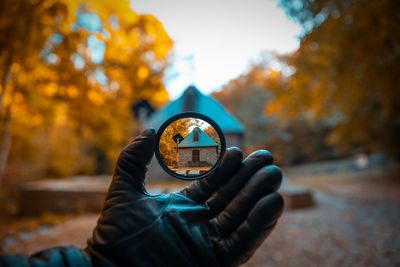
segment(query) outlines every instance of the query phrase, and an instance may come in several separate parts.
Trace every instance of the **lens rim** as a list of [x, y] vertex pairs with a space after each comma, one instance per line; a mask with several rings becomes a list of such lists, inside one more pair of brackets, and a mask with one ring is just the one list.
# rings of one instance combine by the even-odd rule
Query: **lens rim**
[[[226, 144], [225, 137], [221, 129], [217, 123], [209, 117], [203, 114], [195, 112], [183, 112], [173, 116], [164, 122], [157, 131], [155, 143], [155, 155], [161, 167], [169, 174], [179, 179], [188, 181], [191, 180], [196, 180], [201, 179], [208, 176], [215, 171], [216, 168], [221, 164], [226, 148]], [[184, 118], [195, 118], [200, 119], [207, 122], [215, 129], [220, 139], [221, 147], [220, 151], [220, 155], [213, 167], [209, 170], [201, 175], [188, 177], [178, 174], [169, 169], [163, 161], [161, 155], [159, 147], [160, 140], [162, 135], [165, 130], [171, 123], [175, 121]]]

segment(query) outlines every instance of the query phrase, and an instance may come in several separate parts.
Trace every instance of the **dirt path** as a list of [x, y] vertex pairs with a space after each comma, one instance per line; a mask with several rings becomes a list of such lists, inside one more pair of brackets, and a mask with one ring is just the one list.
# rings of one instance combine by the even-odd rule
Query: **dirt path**
[[246, 266], [400, 266], [400, 202], [371, 202], [359, 201], [349, 198], [344, 198], [321, 192], [315, 192], [314, 195], [318, 205], [314, 208], [294, 211], [285, 211], [276, 229], [258, 250]]
[[2, 253], [24, 253], [31, 254], [43, 249], [54, 246], [73, 245], [83, 248], [86, 246], [86, 240], [90, 237], [94, 227], [95, 227], [98, 216], [97, 214], [93, 214], [89, 215], [84, 215], [65, 218], [64, 222], [59, 223], [55, 226], [42, 226], [33, 231], [23, 231], [8, 237], [2, 242]]
[[[381, 172], [372, 172], [364, 173], [360, 172], [356, 174], [340, 175], [299, 176], [292, 178], [292, 182], [312, 187], [317, 205], [313, 208], [298, 210], [286, 210], [276, 228], [251, 259], [245, 266], [396, 266], [400, 266], [400, 183], [396, 180]], [[63, 222], [53, 227], [40, 227], [33, 231], [16, 233], [1, 241], [3, 252], [33, 253], [43, 248], [59, 245], [75, 245], [79, 247], [84, 247], [87, 239], [90, 235], [97, 219], [97, 215], [82, 215], [84, 216], [69, 217]]]

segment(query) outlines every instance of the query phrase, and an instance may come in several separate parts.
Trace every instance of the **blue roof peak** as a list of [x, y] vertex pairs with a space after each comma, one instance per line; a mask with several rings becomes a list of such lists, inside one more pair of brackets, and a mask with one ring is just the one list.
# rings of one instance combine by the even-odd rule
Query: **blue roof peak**
[[204, 132], [201, 128], [197, 126], [189, 133], [179, 145], [179, 147], [213, 147], [218, 146], [218, 144]]
[[210, 96], [203, 94], [196, 86], [190, 85], [179, 98], [171, 102], [161, 109], [153, 113], [152, 115], [146, 124], [146, 127], [151, 128], [158, 129], [164, 121], [175, 115], [185, 111], [194, 111], [205, 115], [213, 119], [220, 127], [224, 133], [235, 133], [244, 134], [244, 126], [232, 115], [216, 100]]

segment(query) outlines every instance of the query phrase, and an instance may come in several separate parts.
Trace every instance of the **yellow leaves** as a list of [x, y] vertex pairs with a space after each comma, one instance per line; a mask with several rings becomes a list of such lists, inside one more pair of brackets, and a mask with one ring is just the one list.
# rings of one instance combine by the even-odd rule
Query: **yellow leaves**
[[267, 85], [270, 89], [275, 91], [276, 92], [282, 90], [282, 80], [281, 82], [282, 76], [282, 72], [277, 70], [275, 70], [272, 68], [268, 68], [266, 77], [263, 79], [267, 79]]
[[[9, 106], [12, 102], [12, 95], [6, 91], [4, 95], [3, 96], [2, 102], [3, 106], [4, 107], [5, 107]], [[0, 115], [1, 113], [4, 110], [0, 110]]]
[[46, 96], [51, 97], [55, 95], [57, 93], [58, 89], [58, 85], [56, 83], [52, 82], [50, 83], [45, 86], [44, 85], [43, 92]]
[[171, 46], [167, 43], [159, 43], [154, 47], [154, 51], [157, 58], [164, 58], [168, 55]]
[[111, 60], [118, 61], [125, 65], [129, 64], [140, 54], [146, 52], [146, 53], [153, 52], [154, 54], [154, 59], [164, 61], [168, 55], [172, 47], [173, 43], [164, 29], [161, 23], [157, 19], [150, 15], [140, 15], [140, 23], [124, 24], [117, 28], [107, 25], [106, 27], [110, 34], [110, 38], [106, 42], [105, 60]]
[[160, 31], [160, 28], [162, 28], [162, 26], [161, 22], [160, 22], [152, 16], [150, 15], [145, 15], [146, 17], [147, 22], [145, 26], [145, 30], [147, 34], [153, 38], [157, 38], [158, 35]]
[[137, 21], [138, 17], [137, 13], [130, 8], [130, 2], [127, 0], [115, 0], [111, 1], [107, 0], [85, 0], [90, 8], [96, 11], [101, 19], [106, 22], [110, 17], [110, 15], [114, 15], [118, 17], [118, 19], [126, 23], [134, 23]]
[[191, 119], [185, 118], [176, 121], [170, 124], [165, 130], [161, 136], [160, 141], [160, 146], [159, 144], [161, 155], [163, 155], [164, 160], [167, 165], [176, 165], [176, 144], [173, 140], [172, 137], [179, 133], [185, 138], [189, 133], [189, 127], [191, 124]]
[[32, 113], [28, 106], [30, 104], [22, 93], [18, 92], [14, 92], [13, 96], [12, 97], [13, 101], [13, 105], [11, 105], [11, 112], [13, 119], [13, 124], [21, 124], [25, 126], [26, 127], [38, 126], [42, 124], [44, 120], [43, 116], [41, 114], [37, 113], [32, 114]]
[[268, 68], [267, 72], [267, 76], [268, 75], [270, 79], [276, 79], [280, 77], [281, 76], [281, 72], [273, 69], [274, 68]]
[[12, 72], [14, 73], [18, 73], [19, 72], [21, 68], [19, 64], [17, 63], [13, 63], [11, 69]]
[[163, 88], [154, 93], [152, 99], [152, 104], [157, 107], [161, 107], [164, 104], [169, 100], [169, 95], [167, 91]]
[[128, 39], [129, 45], [132, 49], [136, 49], [139, 48], [139, 47], [141, 40], [140, 41], [141, 37], [139, 30], [136, 28], [134, 28], [130, 30], [128, 34]]
[[[133, 121], [130, 109], [133, 101], [144, 97], [157, 107], [168, 101], [168, 94], [164, 87], [162, 71], [166, 65], [166, 60], [173, 43], [159, 21], [152, 16], [138, 15], [131, 9], [129, 0], [45, 0], [35, 2], [39, 9], [22, 9], [6, 18], [18, 33], [10, 37], [11, 50], [5, 53], [15, 53], [15, 62], [12, 66], [12, 75], [3, 99], [3, 106], [10, 107], [13, 118], [13, 148], [12, 155], [25, 155], [21, 147], [29, 147], [32, 161], [39, 166], [40, 174], [71, 175], [84, 169], [92, 172], [96, 170], [98, 152], [107, 164], [111, 159], [115, 158], [134, 130], [138, 127], [138, 123]], [[95, 14], [100, 18], [102, 31], [89, 32], [77, 20], [77, 13], [79, 9], [90, 14]], [[100, 63], [90, 61], [88, 36], [94, 35], [105, 43], [104, 60]], [[49, 54], [55, 54], [60, 60], [59, 64], [50, 64], [47, 60]], [[80, 55], [85, 63], [81, 68], [76, 68], [74, 55]], [[54, 41], [54, 33], [62, 36], [62, 41]], [[26, 20], [17, 19], [20, 12]], [[105, 77], [95, 71], [100, 68]], [[157, 73], [153, 70], [157, 67]]]
[[31, 122], [32, 126], [38, 126], [42, 125], [44, 120], [43, 116], [39, 114], [34, 114], [36, 115], [31, 116]]
[[131, 56], [139, 49], [140, 43], [140, 35], [137, 29], [133, 29], [128, 32], [123, 31], [122, 28], [114, 31], [110, 31], [111, 35], [110, 39], [106, 41], [105, 60], [120, 62], [122, 64], [127, 65], [131, 63]]
[[142, 80], [146, 79], [149, 75], [150, 73], [149, 69], [145, 66], [140, 66], [137, 72], [137, 74], [138, 78]]
[[79, 91], [76, 86], [72, 85], [69, 85], [67, 88], [67, 93], [69, 97], [73, 99], [77, 97], [79, 95]]
[[80, 6], [82, 1], [78, 0], [61, 0], [67, 8], [68, 12], [67, 19], [68, 24], [74, 22], [76, 18], [76, 14], [78, 10], [79, 6]]
[[18, 105], [24, 103], [25, 97], [20, 92], [16, 92], [15, 94], [14, 92], [14, 103]]
[[90, 89], [87, 93], [87, 96], [90, 101], [96, 105], [99, 106], [103, 104], [105, 99], [103, 94], [99, 92], [94, 89]]
[[320, 83], [314, 83], [314, 87], [310, 89], [308, 93], [308, 97], [310, 101], [308, 108], [313, 112], [313, 116], [317, 119], [322, 118], [327, 112], [326, 107], [327, 109], [327, 93], [328, 91], [324, 84]]
[[162, 23], [152, 15], [143, 15], [143, 17], [146, 23], [145, 25], [145, 29], [146, 33], [150, 36], [153, 41], [154, 49], [155, 54], [157, 59], [164, 59], [168, 54], [173, 45], [172, 41], [166, 32], [164, 28]]
[[54, 123], [55, 127], [61, 127], [67, 123], [68, 121], [67, 112], [68, 108], [66, 104], [58, 104], [54, 109]]
[[282, 113], [284, 110], [284, 106], [282, 102], [277, 101], [273, 101], [269, 103], [268, 103], [266, 107], [265, 111], [267, 115], [274, 115]]

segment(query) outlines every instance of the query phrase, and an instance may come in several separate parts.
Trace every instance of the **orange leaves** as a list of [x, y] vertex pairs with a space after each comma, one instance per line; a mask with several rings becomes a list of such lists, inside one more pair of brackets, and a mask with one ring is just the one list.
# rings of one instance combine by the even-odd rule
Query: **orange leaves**
[[172, 45], [171, 46], [169, 42], [167, 43], [160, 43], [155, 46], [154, 49], [155, 54], [157, 58], [161, 59], [165, 58], [168, 54]]
[[126, 23], [135, 23], [139, 17], [136, 12], [130, 8], [130, 1], [126, 0], [116, 0], [112, 1], [106, 0], [85, 0], [89, 8], [96, 11], [102, 21], [105, 22], [110, 19], [110, 15], [115, 15], [121, 22]]
[[[172, 47], [172, 42], [162, 25], [155, 17], [148, 15], [139, 15], [131, 9], [129, 0], [46, 0], [33, 3], [29, 0], [14, 1], [4, 0], [4, 9], [0, 10], [0, 36], [8, 36], [0, 40], [0, 80], [4, 77], [7, 69], [11, 69], [10, 81], [6, 91], [1, 87], [2, 107], [0, 111], [0, 123], [3, 123], [4, 110], [10, 108], [13, 119], [12, 124], [13, 143], [10, 161], [24, 160], [25, 152], [32, 156], [29, 160], [37, 165], [41, 175], [70, 175], [82, 171], [92, 173], [107, 166], [111, 166], [110, 161], [115, 160], [120, 150], [132, 136], [139, 124], [132, 119], [131, 106], [137, 99], [145, 98], [157, 107], [168, 101], [168, 94], [163, 83], [163, 72], [167, 65], [167, 59]], [[96, 20], [97, 26], [85, 24], [78, 15], [78, 11]], [[100, 157], [104, 162], [98, 162]]]
[[267, 115], [276, 115], [282, 113], [284, 111], [284, 107], [283, 103], [277, 101], [273, 101], [273, 102], [268, 103], [266, 107], [265, 111]]
[[54, 114], [53, 118], [54, 120], [54, 124], [55, 128], [58, 128], [64, 126], [69, 120], [67, 112], [68, 108], [69, 107], [65, 104], [58, 104], [54, 109]]
[[100, 106], [104, 103], [105, 99], [105, 97], [102, 93], [95, 89], [90, 89], [87, 94], [88, 99], [93, 103], [98, 106]]
[[161, 109], [162, 105], [163, 105], [168, 102], [169, 98], [169, 95], [166, 89], [165, 88], [161, 88], [161, 89], [157, 91], [157, 92], [153, 94], [152, 103], [154, 106], [158, 108], [159, 106]]
[[43, 91], [43, 92], [46, 96], [51, 97], [55, 95], [57, 93], [58, 89], [58, 85], [56, 83], [52, 82], [44, 86]]
[[140, 66], [137, 72], [137, 74], [138, 78], [142, 80], [146, 79], [149, 75], [150, 73], [149, 69], [145, 66]]
[[153, 41], [153, 49], [155, 53], [156, 58], [159, 59], [165, 59], [168, 55], [170, 50], [171, 50], [173, 43], [172, 41], [166, 32], [161, 22], [157, 20], [154, 16], [150, 15], [142, 15], [144, 23], [145, 23], [145, 30], [146, 32]]
[[76, 86], [73, 85], [69, 85], [67, 88], [67, 93], [69, 97], [73, 99], [77, 97], [79, 93], [79, 92]]
[[179, 133], [184, 139], [189, 133], [189, 127], [191, 124], [191, 118], [184, 118], [176, 121], [169, 125], [165, 130], [162, 135], [160, 139], [160, 152], [163, 156], [164, 160], [167, 165], [172, 166], [177, 164], [176, 159], [176, 144], [172, 137]]
[[[351, 3], [331, 5], [322, 1], [301, 0], [306, 4], [304, 9], [299, 10], [294, 9], [294, 1], [288, 0], [281, 0], [282, 4], [293, 17], [303, 23], [309, 22], [314, 20], [318, 10], [323, 10], [329, 16], [320, 24], [315, 24], [313, 29], [302, 37], [300, 49], [287, 61], [296, 71], [290, 78], [289, 89], [285, 94], [285, 100], [290, 110], [295, 110], [304, 114], [312, 114], [315, 118], [333, 122], [335, 126], [328, 141], [346, 149], [350, 149], [355, 146], [361, 146], [367, 150], [374, 151], [379, 150], [396, 154], [400, 150], [398, 139], [400, 104], [400, 92], [398, 88], [400, 68], [400, 55], [397, 43], [400, 38], [398, 27], [400, 23], [400, 7], [396, 1], [387, 0], [377, 1], [359, 0]], [[289, 97], [299, 102], [288, 101]]]
[[14, 73], [18, 73], [19, 72], [21, 68], [19, 64], [17, 63], [13, 63], [11, 69], [12, 72]]

